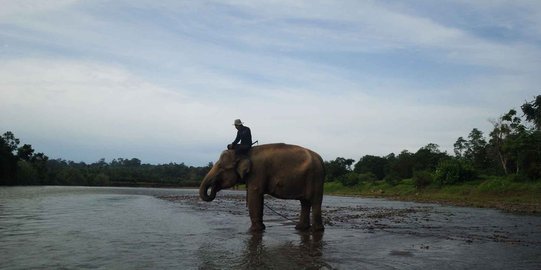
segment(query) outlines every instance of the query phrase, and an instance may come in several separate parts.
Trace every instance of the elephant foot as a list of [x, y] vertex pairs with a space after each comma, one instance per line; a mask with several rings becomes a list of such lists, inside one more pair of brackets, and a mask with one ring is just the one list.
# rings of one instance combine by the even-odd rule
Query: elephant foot
[[260, 232], [264, 231], [266, 227], [263, 223], [258, 223], [260, 224], [252, 224], [252, 225], [249, 230], [249, 232]]
[[308, 224], [302, 224], [300, 223], [296, 225], [295, 228], [297, 230], [301, 231], [305, 231], [309, 229], [310, 229], [310, 225]]

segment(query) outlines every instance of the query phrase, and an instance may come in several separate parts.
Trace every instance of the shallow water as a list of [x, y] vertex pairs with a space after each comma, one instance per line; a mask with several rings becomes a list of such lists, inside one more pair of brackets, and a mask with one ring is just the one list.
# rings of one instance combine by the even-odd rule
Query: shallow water
[[68, 187], [1, 187], [0, 192], [0, 268], [5, 269], [217, 269], [492, 269], [541, 269], [541, 217], [506, 214], [495, 210], [451, 207], [376, 199], [325, 196], [323, 210], [326, 229], [324, 233], [300, 233], [293, 229], [300, 210], [300, 203], [266, 197], [265, 220], [268, 229], [259, 235], [246, 233], [250, 224], [245, 204], [245, 192], [221, 191], [213, 202], [208, 203], [198, 200], [197, 190], [184, 189], [109, 188]]

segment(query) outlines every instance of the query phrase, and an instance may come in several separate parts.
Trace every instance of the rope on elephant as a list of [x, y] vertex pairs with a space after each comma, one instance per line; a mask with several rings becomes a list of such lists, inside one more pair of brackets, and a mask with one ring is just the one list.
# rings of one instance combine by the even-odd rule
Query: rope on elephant
[[295, 221], [291, 219], [286, 216], [279, 213], [273, 209], [266, 203], [264, 203], [265, 206], [273, 212], [278, 215], [282, 217], [287, 220], [294, 222], [295, 222]]

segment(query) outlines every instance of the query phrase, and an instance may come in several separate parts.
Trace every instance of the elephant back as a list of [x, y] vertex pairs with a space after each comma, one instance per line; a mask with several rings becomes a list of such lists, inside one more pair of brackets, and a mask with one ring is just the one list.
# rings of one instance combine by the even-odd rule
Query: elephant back
[[304, 170], [324, 170], [323, 165], [323, 161], [319, 154], [309, 149], [296, 145], [281, 143], [274, 143], [272, 144], [266, 144], [253, 147], [252, 150], [251, 157], [254, 162], [260, 162], [269, 163], [268, 165], [278, 170], [285, 166], [291, 169], [303, 171]]

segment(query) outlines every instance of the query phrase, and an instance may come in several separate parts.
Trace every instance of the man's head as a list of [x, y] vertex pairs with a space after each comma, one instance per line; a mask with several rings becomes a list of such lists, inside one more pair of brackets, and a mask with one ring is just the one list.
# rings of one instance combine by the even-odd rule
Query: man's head
[[243, 125], [242, 121], [240, 119], [236, 119], [234, 122], [234, 125], [237, 129]]

